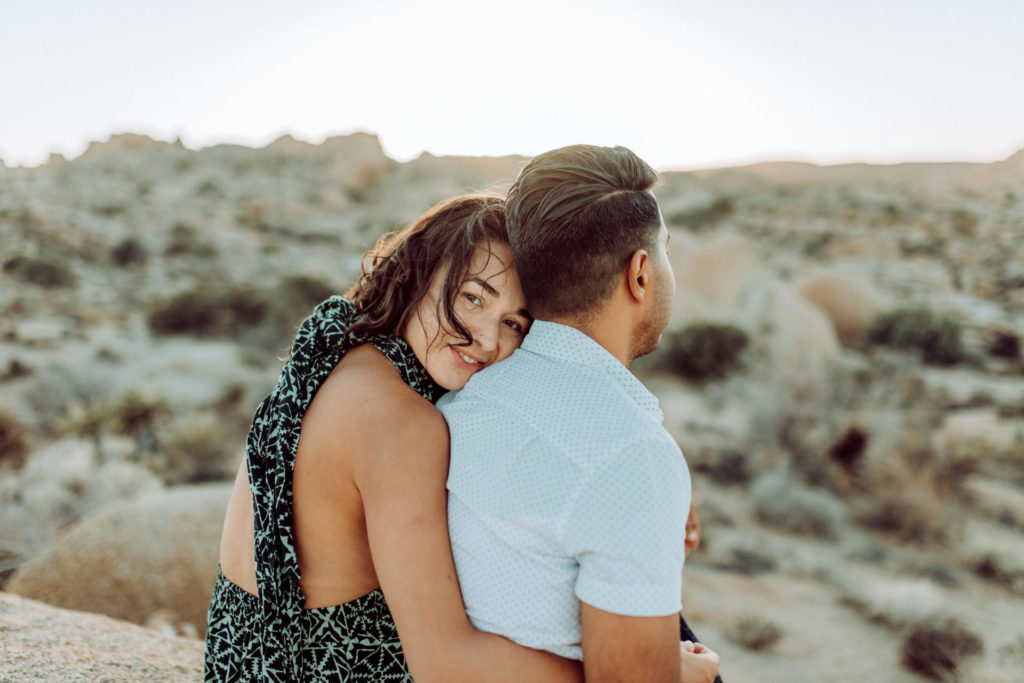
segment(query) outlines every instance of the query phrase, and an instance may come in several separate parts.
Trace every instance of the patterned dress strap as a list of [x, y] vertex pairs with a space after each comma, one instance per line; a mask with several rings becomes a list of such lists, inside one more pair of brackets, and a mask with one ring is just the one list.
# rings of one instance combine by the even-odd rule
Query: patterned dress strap
[[313, 398], [328, 376], [347, 351], [363, 343], [372, 343], [394, 364], [408, 385], [429, 400], [436, 400], [440, 392], [405, 341], [395, 336], [360, 336], [352, 334], [351, 327], [359, 317], [355, 305], [340, 297], [333, 297], [320, 304], [299, 328], [288, 360], [273, 391], [259, 406], [247, 439], [246, 453], [255, 517], [255, 551], [257, 582], [259, 587], [262, 630], [260, 634], [264, 680], [288, 680], [297, 678], [303, 640], [299, 629], [303, 618], [304, 598], [300, 588], [300, 573], [295, 545], [293, 511], [293, 473], [302, 419]]

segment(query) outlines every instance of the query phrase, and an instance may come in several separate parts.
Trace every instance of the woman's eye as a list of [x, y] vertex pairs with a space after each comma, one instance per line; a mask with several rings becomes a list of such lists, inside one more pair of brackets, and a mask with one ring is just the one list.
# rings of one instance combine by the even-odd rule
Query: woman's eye
[[480, 297], [474, 294], [470, 293], [463, 294], [472, 305], [479, 306], [483, 303]]
[[505, 324], [512, 329], [521, 334], [525, 332], [524, 326], [519, 322], [515, 320], [510, 319], [505, 321]]

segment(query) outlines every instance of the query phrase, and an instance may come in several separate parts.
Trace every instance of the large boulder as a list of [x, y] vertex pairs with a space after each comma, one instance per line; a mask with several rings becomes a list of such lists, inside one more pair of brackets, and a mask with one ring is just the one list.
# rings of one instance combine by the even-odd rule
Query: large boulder
[[199, 640], [168, 635], [99, 615], [63, 610], [0, 591], [0, 630], [4, 631], [0, 644], [0, 681], [201, 681], [203, 673], [203, 643]]
[[745, 286], [762, 271], [760, 258], [753, 243], [741, 236], [728, 234], [719, 236], [691, 248], [690, 253], [673, 263], [678, 292], [691, 292], [701, 295], [713, 308], [729, 310], [736, 306]]
[[864, 338], [877, 317], [882, 312], [883, 302], [871, 283], [862, 278], [838, 272], [821, 271], [807, 276], [797, 283], [797, 291], [806, 299], [823, 311], [830, 321], [839, 340], [846, 345]]
[[176, 487], [132, 502], [116, 503], [82, 519], [57, 538], [51, 549], [33, 558], [19, 568], [5, 587], [7, 591], [64, 608], [93, 612], [141, 624], [158, 615], [159, 621], [173, 623], [181, 633], [204, 634], [207, 608], [216, 575], [220, 535], [230, 489], [230, 484]]

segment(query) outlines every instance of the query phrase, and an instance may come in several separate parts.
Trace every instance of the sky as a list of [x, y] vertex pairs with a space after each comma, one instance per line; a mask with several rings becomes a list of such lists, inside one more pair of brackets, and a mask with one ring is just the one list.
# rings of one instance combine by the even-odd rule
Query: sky
[[625, 144], [659, 169], [719, 166], [768, 160], [798, 160], [818, 163], [928, 161], [997, 161], [1024, 147], [1024, 3], [1017, 0], [630, 0], [518, 0], [506, 3], [483, 0], [178, 0], [173, 3], [150, 0], [4, 0], [0, 32], [0, 157], [7, 166], [39, 165], [54, 151], [71, 158], [114, 133], [136, 132], [198, 148], [224, 142], [263, 146], [285, 133], [313, 142], [355, 131], [377, 132], [388, 155], [403, 161], [423, 153], [483, 155], [534, 154], [571, 143]]

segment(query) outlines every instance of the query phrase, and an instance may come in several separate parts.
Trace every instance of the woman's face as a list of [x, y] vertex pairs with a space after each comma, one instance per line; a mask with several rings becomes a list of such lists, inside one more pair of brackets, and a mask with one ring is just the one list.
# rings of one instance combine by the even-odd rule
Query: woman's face
[[430, 288], [406, 326], [403, 335], [419, 360], [436, 383], [447, 390], [460, 390], [472, 375], [484, 367], [508, 357], [520, 344], [532, 320], [526, 310], [526, 304], [509, 246], [500, 242], [490, 242], [487, 248], [476, 248], [454, 306], [455, 315], [473, 337], [469, 345], [440, 321], [444, 314], [441, 300], [446, 269], [441, 269], [434, 275]]

